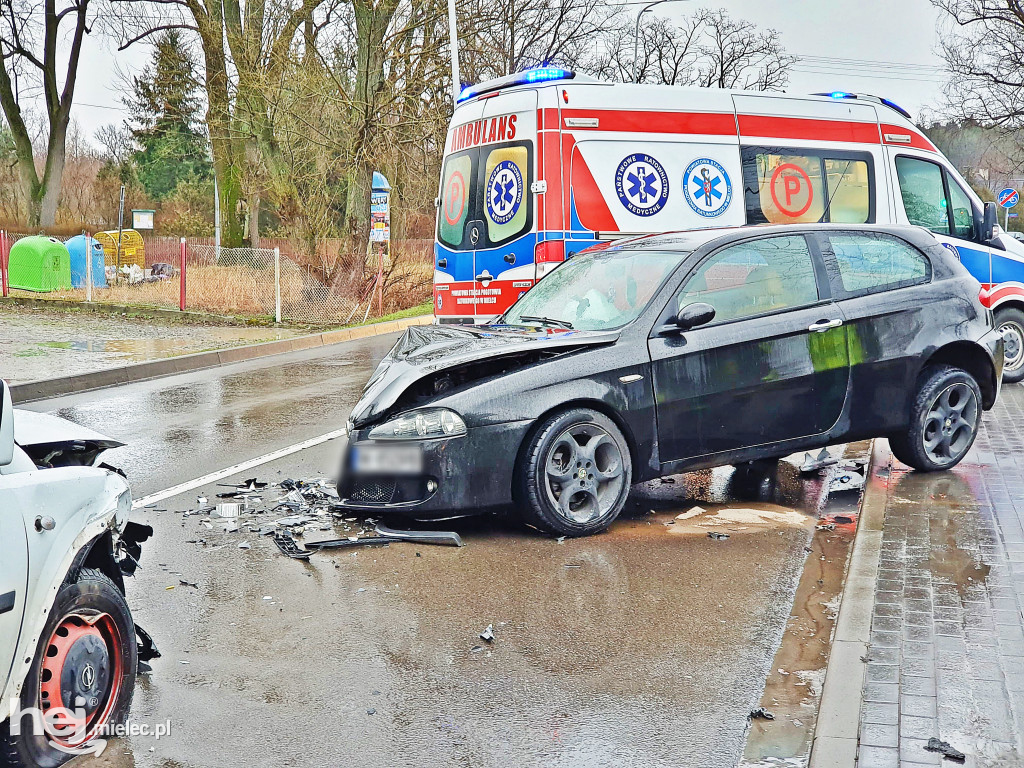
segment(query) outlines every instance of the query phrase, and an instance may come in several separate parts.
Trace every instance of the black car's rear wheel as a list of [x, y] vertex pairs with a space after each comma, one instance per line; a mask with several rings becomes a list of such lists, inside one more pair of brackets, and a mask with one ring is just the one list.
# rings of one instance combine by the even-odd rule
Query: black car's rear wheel
[[1003, 381], [1009, 383], [1015, 383], [1024, 380], [1024, 311], [1014, 308], [1006, 308], [995, 311], [995, 323], [998, 330], [1002, 333], [1004, 341], [1004, 358]]
[[982, 409], [980, 388], [974, 378], [967, 372], [951, 366], [944, 365], [927, 367], [920, 377], [917, 394], [912, 404], [910, 424], [906, 430], [890, 437], [890, 443], [893, 453], [898, 460], [918, 470], [931, 471], [950, 469], [960, 462], [974, 442], [980, 423]]
[[622, 433], [612, 420], [600, 413], [589, 409], [573, 409], [551, 415], [542, 422], [526, 446], [516, 473], [516, 497], [525, 521], [543, 530], [566, 536], [583, 536], [603, 531], [618, 515], [624, 506], [631, 483], [631, 463], [628, 445]]

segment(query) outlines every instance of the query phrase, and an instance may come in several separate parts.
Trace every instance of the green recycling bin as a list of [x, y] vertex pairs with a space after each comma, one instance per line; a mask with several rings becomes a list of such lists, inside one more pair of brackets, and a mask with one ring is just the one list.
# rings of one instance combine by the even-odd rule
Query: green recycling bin
[[10, 249], [8, 266], [9, 282], [10, 288], [39, 292], [49, 292], [71, 288], [70, 254], [65, 246], [59, 241], [53, 238], [42, 236], [30, 236], [18, 240]]

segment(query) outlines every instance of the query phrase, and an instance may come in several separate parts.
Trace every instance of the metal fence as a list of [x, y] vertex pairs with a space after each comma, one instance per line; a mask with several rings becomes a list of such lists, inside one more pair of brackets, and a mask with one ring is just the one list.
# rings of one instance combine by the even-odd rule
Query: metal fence
[[[75, 301], [89, 301], [135, 307], [152, 307], [261, 318], [314, 325], [337, 325], [359, 320], [383, 310], [405, 309], [429, 298], [429, 284], [432, 277], [432, 260], [422, 258], [418, 241], [416, 255], [389, 272], [384, 282], [389, 291], [387, 303], [371, 283], [377, 269], [360, 258], [334, 267], [327, 279], [325, 270], [298, 263], [278, 248], [224, 248], [215, 246], [207, 239], [178, 239], [177, 248], [169, 248], [168, 238], [155, 238], [145, 242], [144, 267], [118, 267], [107, 253], [103, 277], [94, 276], [92, 287], [80, 279], [81, 287], [62, 286], [44, 293], [8, 283], [10, 248], [26, 234], [0, 232], [0, 272], [4, 295]], [[69, 237], [55, 237], [65, 243]]]

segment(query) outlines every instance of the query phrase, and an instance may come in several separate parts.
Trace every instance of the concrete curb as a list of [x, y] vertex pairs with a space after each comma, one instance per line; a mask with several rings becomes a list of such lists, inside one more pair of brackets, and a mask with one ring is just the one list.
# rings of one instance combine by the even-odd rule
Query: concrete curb
[[825, 677], [808, 768], [852, 768], [856, 765], [859, 733], [859, 718], [866, 666], [863, 660], [869, 652], [871, 624], [891, 461], [891, 456], [887, 439], [873, 440], [865, 490], [861, 502], [857, 533], [850, 562]]
[[204, 369], [280, 354], [336, 344], [347, 341], [398, 332], [411, 326], [428, 324], [433, 321], [433, 315], [423, 315], [380, 323], [341, 329], [281, 340], [174, 357], [65, 377], [23, 383], [11, 386], [12, 399], [19, 404]]

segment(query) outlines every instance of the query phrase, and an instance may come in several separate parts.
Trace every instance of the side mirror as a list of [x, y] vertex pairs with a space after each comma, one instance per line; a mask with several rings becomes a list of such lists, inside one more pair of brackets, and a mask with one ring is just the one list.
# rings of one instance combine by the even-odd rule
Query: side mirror
[[997, 224], [997, 217], [998, 209], [996, 203], [990, 201], [984, 204], [984, 213], [982, 227], [980, 234], [980, 241], [987, 242], [994, 238], [994, 231]]
[[6, 382], [0, 381], [0, 403], [2, 407], [0, 411], [0, 466], [6, 466], [12, 463], [14, 458], [15, 439], [14, 434], [14, 409], [9, 387]]
[[688, 330], [709, 323], [714, 319], [716, 312], [715, 308], [710, 304], [702, 302], [694, 302], [681, 307], [678, 311], [676, 316], [675, 323], [681, 330]]

